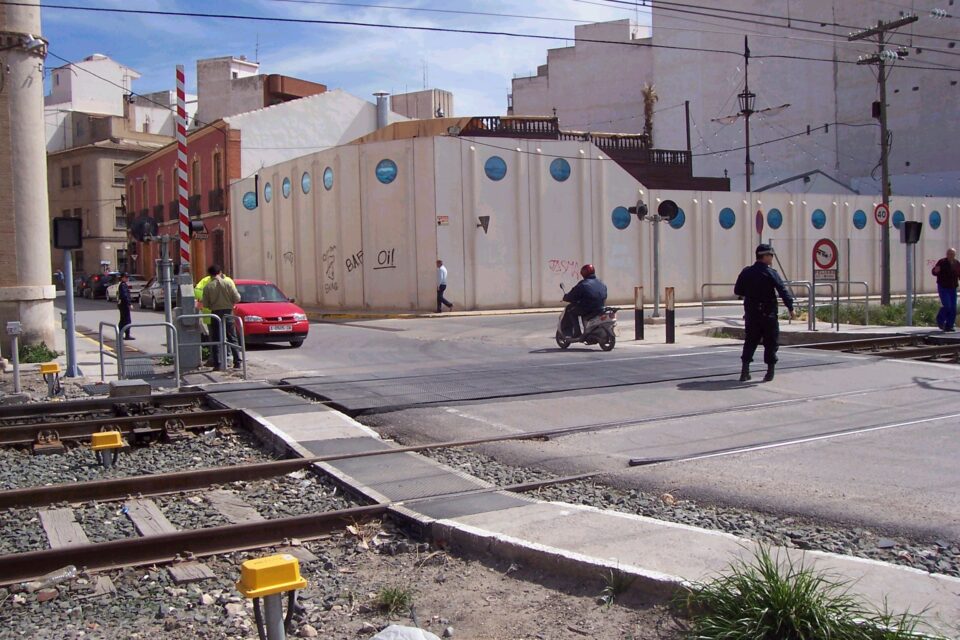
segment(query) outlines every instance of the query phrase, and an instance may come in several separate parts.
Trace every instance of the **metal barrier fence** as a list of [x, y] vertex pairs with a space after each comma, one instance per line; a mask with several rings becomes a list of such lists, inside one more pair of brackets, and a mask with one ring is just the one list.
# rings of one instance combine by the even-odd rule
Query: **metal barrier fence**
[[[112, 324], [108, 322], [100, 322], [98, 331], [101, 381], [105, 380], [105, 356], [114, 358], [117, 362], [117, 373], [118, 379], [126, 379], [126, 368], [123, 332], [135, 327], [143, 328], [148, 327], [165, 327], [168, 331], [168, 337], [167, 351], [163, 353], [137, 353], [138, 358], [160, 358], [169, 357], [173, 358], [175, 380], [178, 390], [180, 386], [181, 376], [179, 354], [179, 344], [178, 331], [172, 323], [163, 322], [145, 323], [132, 323], [121, 328], [118, 324]], [[114, 354], [106, 351], [105, 347], [103, 330], [105, 326], [113, 329], [116, 347]], [[170, 343], [172, 338], [172, 350]]]
[[[812, 331], [815, 330], [816, 322], [813, 304], [815, 299], [813, 285], [808, 281], [789, 281], [785, 283], [788, 286], [801, 286], [807, 288], [808, 329]], [[734, 287], [735, 283], [703, 283], [700, 288], [701, 324], [705, 323], [705, 313], [706, 301], [704, 293], [707, 288], [714, 287]], [[723, 301], [715, 303], [718, 306], [730, 306], [743, 304], [739, 301]], [[825, 283], [817, 283], [818, 286]], [[835, 310], [835, 319], [837, 313]]]
[[229, 342], [226, 338], [226, 322], [221, 322], [218, 315], [210, 313], [197, 313], [195, 314], [183, 314], [174, 319], [178, 323], [185, 320], [196, 319], [201, 322], [205, 319], [210, 319], [218, 328], [218, 340], [214, 342], [182, 342], [180, 346], [196, 346], [214, 348], [219, 348], [218, 367], [220, 371], [226, 371], [227, 348], [236, 348], [241, 352], [242, 378], [247, 379], [247, 354], [245, 346], [244, 325], [241, 317], [229, 313], [224, 316], [225, 321], [233, 320], [238, 325], [235, 330], [238, 337], [238, 343]]

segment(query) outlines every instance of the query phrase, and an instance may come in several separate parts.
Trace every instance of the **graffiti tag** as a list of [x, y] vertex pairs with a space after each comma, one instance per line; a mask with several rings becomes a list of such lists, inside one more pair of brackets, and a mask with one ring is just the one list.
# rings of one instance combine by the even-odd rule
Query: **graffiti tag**
[[348, 273], [350, 273], [354, 270], [361, 268], [363, 264], [363, 251], [361, 250], [346, 259], [345, 264]]
[[391, 248], [393, 249], [379, 251], [377, 258], [377, 266], [374, 267], [375, 270], [396, 268], [396, 248]]
[[580, 264], [574, 260], [552, 259], [548, 261], [548, 267], [551, 272], [562, 276], [567, 275], [574, 277], [579, 277]]

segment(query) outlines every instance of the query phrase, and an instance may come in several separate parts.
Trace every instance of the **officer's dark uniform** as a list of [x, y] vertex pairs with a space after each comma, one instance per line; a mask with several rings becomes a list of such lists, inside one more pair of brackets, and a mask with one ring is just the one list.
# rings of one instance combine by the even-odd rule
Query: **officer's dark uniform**
[[741, 381], [750, 380], [749, 366], [758, 345], [762, 342], [764, 346], [764, 360], [768, 368], [765, 380], [773, 380], [777, 355], [779, 334], [777, 294], [792, 313], [794, 300], [778, 272], [761, 260], [762, 255], [773, 255], [773, 250], [769, 245], [761, 244], [756, 249], [757, 260], [754, 264], [742, 270], [735, 285], [734, 293], [744, 299], [745, 321], [745, 339], [741, 358], [742, 362]]
[[131, 309], [132, 300], [129, 286], [127, 282], [121, 281], [118, 288], [117, 302], [120, 315], [120, 320], [119, 324], [121, 331], [124, 331], [124, 339], [132, 339], [129, 326], [132, 322]]
[[563, 330], [565, 335], [578, 338], [581, 333], [579, 318], [588, 318], [603, 312], [607, 296], [607, 286], [593, 274], [586, 276], [563, 297], [564, 301], [569, 303], [564, 316]]

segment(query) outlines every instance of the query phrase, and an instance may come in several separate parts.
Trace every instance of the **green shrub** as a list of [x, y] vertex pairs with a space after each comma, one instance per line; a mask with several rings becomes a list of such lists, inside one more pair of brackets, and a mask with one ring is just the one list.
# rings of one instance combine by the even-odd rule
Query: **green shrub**
[[59, 355], [59, 353], [49, 348], [43, 341], [37, 344], [21, 344], [18, 351], [19, 359], [21, 363], [45, 363], [56, 359]]
[[[879, 326], [904, 326], [906, 322], [906, 305], [904, 300], [894, 300], [891, 304], [886, 306], [875, 303], [869, 305], [869, 324]], [[917, 298], [914, 303], [913, 320], [913, 326], [936, 326], [936, 316], [940, 308], [939, 300], [931, 298]], [[840, 304], [839, 309], [839, 320], [841, 324], [865, 325], [864, 304]], [[831, 322], [833, 317], [833, 307], [817, 307], [816, 314], [818, 322]]]

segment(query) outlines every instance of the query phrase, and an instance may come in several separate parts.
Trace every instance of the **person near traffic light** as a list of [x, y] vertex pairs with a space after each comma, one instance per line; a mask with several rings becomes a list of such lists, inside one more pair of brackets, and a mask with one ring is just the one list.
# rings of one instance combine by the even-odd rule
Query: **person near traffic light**
[[941, 305], [936, 318], [938, 327], [943, 331], [950, 332], [955, 331], [955, 323], [957, 311], [957, 289], [960, 278], [960, 262], [956, 257], [956, 251], [953, 247], [946, 251], [946, 256], [938, 261], [932, 269], [932, 274], [937, 278], [937, 287]]
[[[208, 274], [211, 278], [202, 289], [202, 303], [204, 307], [209, 308], [223, 325], [226, 339], [231, 345], [230, 349], [233, 357], [234, 368], [239, 368], [242, 363], [239, 347], [234, 346], [237, 342], [235, 330], [235, 323], [232, 318], [228, 321], [225, 317], [233, 314], [233, 307], [240, 302], [241, 297], [233, 281], [224, 275], [219, 265], [211, 265], [208, 270]], [[212, 350], [214, 367], [219, 369], [220, 357], [226, 358], [226, 354], [221, 354], [218, 346], [214, 346]], [[216, 331], [214, 343], [219, 343], [219, 326], [215, 325], [211, 327]]]
[[759, 244], [755, 250], [756, 260], [754, 264], [743, 269], [739, 275], [733, 292], [744, 300], [745, 338], [741, 358], [742, 364], [740, 382], [751, 380], [749, 369], [758, 345], [762, 342], [764, 346], [764, 361], [768, 367], [763, 381], [770, 381], [774, 379], [779, 337], [778, 309], [777, 296], [779, 295], [789, 312], [791, 319], [795, 318], [793, 297], [778, 272], [771, 267], [775, 255], [772, 247], [767, 244]]
[[582, 280], [563, 296], [563, 300], [568, 303], [563, 318], [563, 334], [573, 338], [578, 338], [582, 335], [581, 326], [581, 319], [592, 317], [602, 312], [605, 306], [607, 295], [607, 286], [597, 278], [594, 266], [586, 263], [580, 270]]
[[130, 325], [132, 324], [131, 305], [131, 294], [128, 282], [128, 273], [122, 273], [120, 277], [120, 283], [118, 287], [117, 302], [120, 317], [119, 326], [124, 335], [124, 340], [134, 340], [130, 332]]
[[453, 304], [447, 300], [444, 295], [447, 285], [447, 269], [444, 265], [442, 260], [436, 260], [437, 270], [437, 313], [442, 313], [442, 305], [447, 306], [449, 310], [452, 310]]

